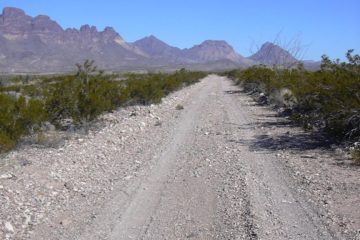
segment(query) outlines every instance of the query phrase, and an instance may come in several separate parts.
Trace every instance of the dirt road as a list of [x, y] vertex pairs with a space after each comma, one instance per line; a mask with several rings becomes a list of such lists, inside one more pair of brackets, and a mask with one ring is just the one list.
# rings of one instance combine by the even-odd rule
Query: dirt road
[[[178, 101], [184, 106], [183, 110], [169, 110], [160, 121], [153, 125], [143, 124], [146, 129], [133, 136], [134, 146], [125, 145], [112, 158], [114, 163], [109, 176], [116, 176], [111, 191], [99, 194], [88, 195], [86, 200], [80, 196], [68, 199], [69, 204], [55, 213], [47, 222], [36, 226], [32, 234], [32, 239], [112, 239], [116, 240], [125, 239], [299, 239], [345, 239], [340, 231], [329, 223], [326, 213], [304, 193], [289, 169], [284, 162], [286, 157], [259, 144], [259, 136], [269, 136], [268, 129], [258, 123], [264, 123], [270, 112], [264, 112], [227, 79], [212, 75], [186, 91], [185, 97], [176, 97], [172, 107]], [[88, 151], [94, 156], [100, 151], [88, 146]], [[270, 124], [277, 125], [276, 119], [271, 118]], [[126, 162], [135, 163], [131, 166], [121, 165]], [[113, 130], [114, 134], [121, 134], [121, 131]], [[95, 186], [96, 182], [87, 184]], [[118, 148], [115, 143], [114, 149]], [[59, 221], [61, 226], [56, 225]]]
[[274, 156], [270, 154], [258, 153], [254, 150], [250, 150], [247, 143], [251, 141], [254, 135], [249, 109], [236, 97], [236, 89], [229, 81], [213, 76], [205, 80], [206, 84], [193, 96], [192, 101], [188, 103], [174, 128], [168, 130], [172, 132], [163, 145], [157, 146], [150, 158], [142, 160], [155, 162], [143, 175], [124, 188], [106, 208], [102, 216], [86, 232], [80, 239], [90, 239], [97, 233], [93, 231], [97, 224], [113, 226], [110, 232], [104, 233], [111, 239], [258, 239], [332, 239], [331, 235], [323, 225], [316, 212], [299, 196], [291, 188], [291, 183]]
[[[163, 145], [154, 150], [155, 163], [139, 181], [136, 187], [123, 189], [127, 194], [122, 194], [115, 200], [120, 204], [113, 203], [105, 214], [110, 217], [115, 207], [121, 209], [117, 214], [116, 222], [106, 222], [114, 226], [109, 234], [110, 239], [221, 239], [333, 239], [315, 213], [302, 198], [292, 191], [290, 182], [273, 156], [251, 151], [246, 143], [252, 140], [254, 133], [248, 111], [231, 91], [237, 91], [230, 82], [216, 77], [211, 77], [206, 80], [208, 84], [198, 91], [192, 102], [187, 105], [171, 135]], [[89, 239], [94, 234], [90, 230], [82, 239]]]

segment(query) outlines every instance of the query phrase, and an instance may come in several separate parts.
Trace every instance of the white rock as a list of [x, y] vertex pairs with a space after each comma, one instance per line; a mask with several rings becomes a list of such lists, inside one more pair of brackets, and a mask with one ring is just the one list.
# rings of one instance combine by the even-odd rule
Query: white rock
[[14, 228], [10, 222], [6, 222], [5, 224], [5, 228], [7, 232], [14, 233], [15, 232]]
[[129, 176], [124, 177], [124, 180], [129, 180], [133, 177], [131, 175], [127, 175]]
[[14, 176], [10, 173], [8, 173], [0, 175], [0, 179], [10, 179]]

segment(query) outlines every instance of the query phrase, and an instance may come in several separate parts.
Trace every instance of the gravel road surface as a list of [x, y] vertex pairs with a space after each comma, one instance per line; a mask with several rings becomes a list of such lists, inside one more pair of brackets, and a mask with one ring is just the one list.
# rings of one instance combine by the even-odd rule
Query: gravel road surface
[[[62, 147], [53, 149], [29, 147], [9, 154], [5, 159], [6, 164], [1, 168], [4, 178], [0, 179], [1, 207], [0, 238], [7, 239], [111, 239], [115, 240], [126, 239], [299, 239], [357, 239], [360, 213], [357, 206], [350, 212], [348, 204], [342, 205], [340, 195], [345, 192], [353, 204], [359, 204], [359, 169], [354, 166], [348, 167], [345, 159], [341, 168], [334, 164], [342, 153], [335, 154], [329, 150], [311, 148], [317, 144], [303, 139], [312, 139], [299, 129], [291, 127], [285, 119], [277, 118], [269, 107], [258, 106], [250, 97], [243, 93], [226, 78], [210, 75], [199, 83], [167, 96], [162, 104], [142, 107], [132, 107], [104, 115], [98, 122], [104, 125], [86, 135], [77, 135], [65, 142]], [[19, 159], [24, 159], [31, 164], [18, 165]], [[342, 174], [347, 176], [346, 180], [334, 178]], [[178, 103], [185, 109], [176, 110]], [[318, 174], [320, 168], [323, 172]]]

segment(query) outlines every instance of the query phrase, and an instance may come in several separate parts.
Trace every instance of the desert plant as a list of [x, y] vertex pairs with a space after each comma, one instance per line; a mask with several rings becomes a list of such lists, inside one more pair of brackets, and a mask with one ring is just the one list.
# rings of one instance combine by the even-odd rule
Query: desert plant
[[164, 96], [183, 87], [194, 83], [207, 74], [200, 72], [190, 72], [183, 69], [171, 74], [160, 73], [152, 74], [127, 74], [124, 81], [116, 81], [116, 75], [105, 75], [102, 71], [98, 71], [93, 61], [87, 60], [82, 64], [76, 64], [77, 70], [76, 74], [68, 75], [36, 76], [17, 76], [9, 80], [11, 84], [0, 86], [0, 152], [8, 151], [14, 147], [22, 137], [31, 134], [38, 137], [36, 142], [47, 142], [46, 133], [41, 128], [44, 122], [49, 122], [59, 128], [66, 130], [71, 123], [71, 129], [77, 126], [82, 127], [86, 126], [99, 115], [122, 106], [137, 104], [145, 104], [159, 103]]
[[42, 122], [46, 119], [46, 115], [43, 104], [40, 100], [33, 99], [27, 100], [23, 97], [17, 99], [13, 97], [2, 94], [0, 94], [0, 152], [6, 151], [12, 148], [18, 141], [21, 137], [27, 134], [31, 134], [39, 129]]
[[176, 106], [176, 110], [183, 110], [184, 109], [183, 105], [179, 104], [177, 105]]
[[322, 58], [321, 70], [313, 72], [307, 71], [302, 68], [294, 69], [290, 69], [274, 70], [265, 66], [256, 66], [240, 71], [232, 71], [227, 73], [229, 77], [234, 78], [235, 83], [243, 85], [245, 91], [262, 93], [268, 95], [271, 102], [291, 109], [292, 114], [291, 119], [296, 122], [301, 124], [307, 129], [320, 129], [331, 136], [336, 139], [357, 140], [360, 136], [360, 59], [359, 55], [353, 55], [353, 50], [349, 50], [346, 55], [348, 62], [341, 62], [338, 60], [333, 61], [325, 55]]
[[355, 142], [353, 146], [351, 148], [350, 146], [350, 151], [352, 158], [355, 163], [356, 164], [360, 165], [360, 144], [359, 142]]

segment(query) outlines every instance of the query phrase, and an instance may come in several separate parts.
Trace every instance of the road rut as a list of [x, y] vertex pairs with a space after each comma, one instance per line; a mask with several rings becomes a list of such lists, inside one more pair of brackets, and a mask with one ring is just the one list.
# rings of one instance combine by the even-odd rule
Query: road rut
[[203, 80], [200, 87], [185, 105], [184, 109], [163, 144], [151, 150], [152, 154], [142, 161], [153, 163], [138, 177], [133, 179], [116, 194], [104, 207], [104, 212], [87, 228], [79, 239], [109, 239], [334, 239], [333, 233], [329, 232], [316, 211], [303, 197], [292, 188], [292, 181], [273, 153], [265, 153], [249, 147], [254, 137], [253, 116], [249, 102], [239, 96], [239, 91], [229, 80], [216, 76], [211, 76]]

